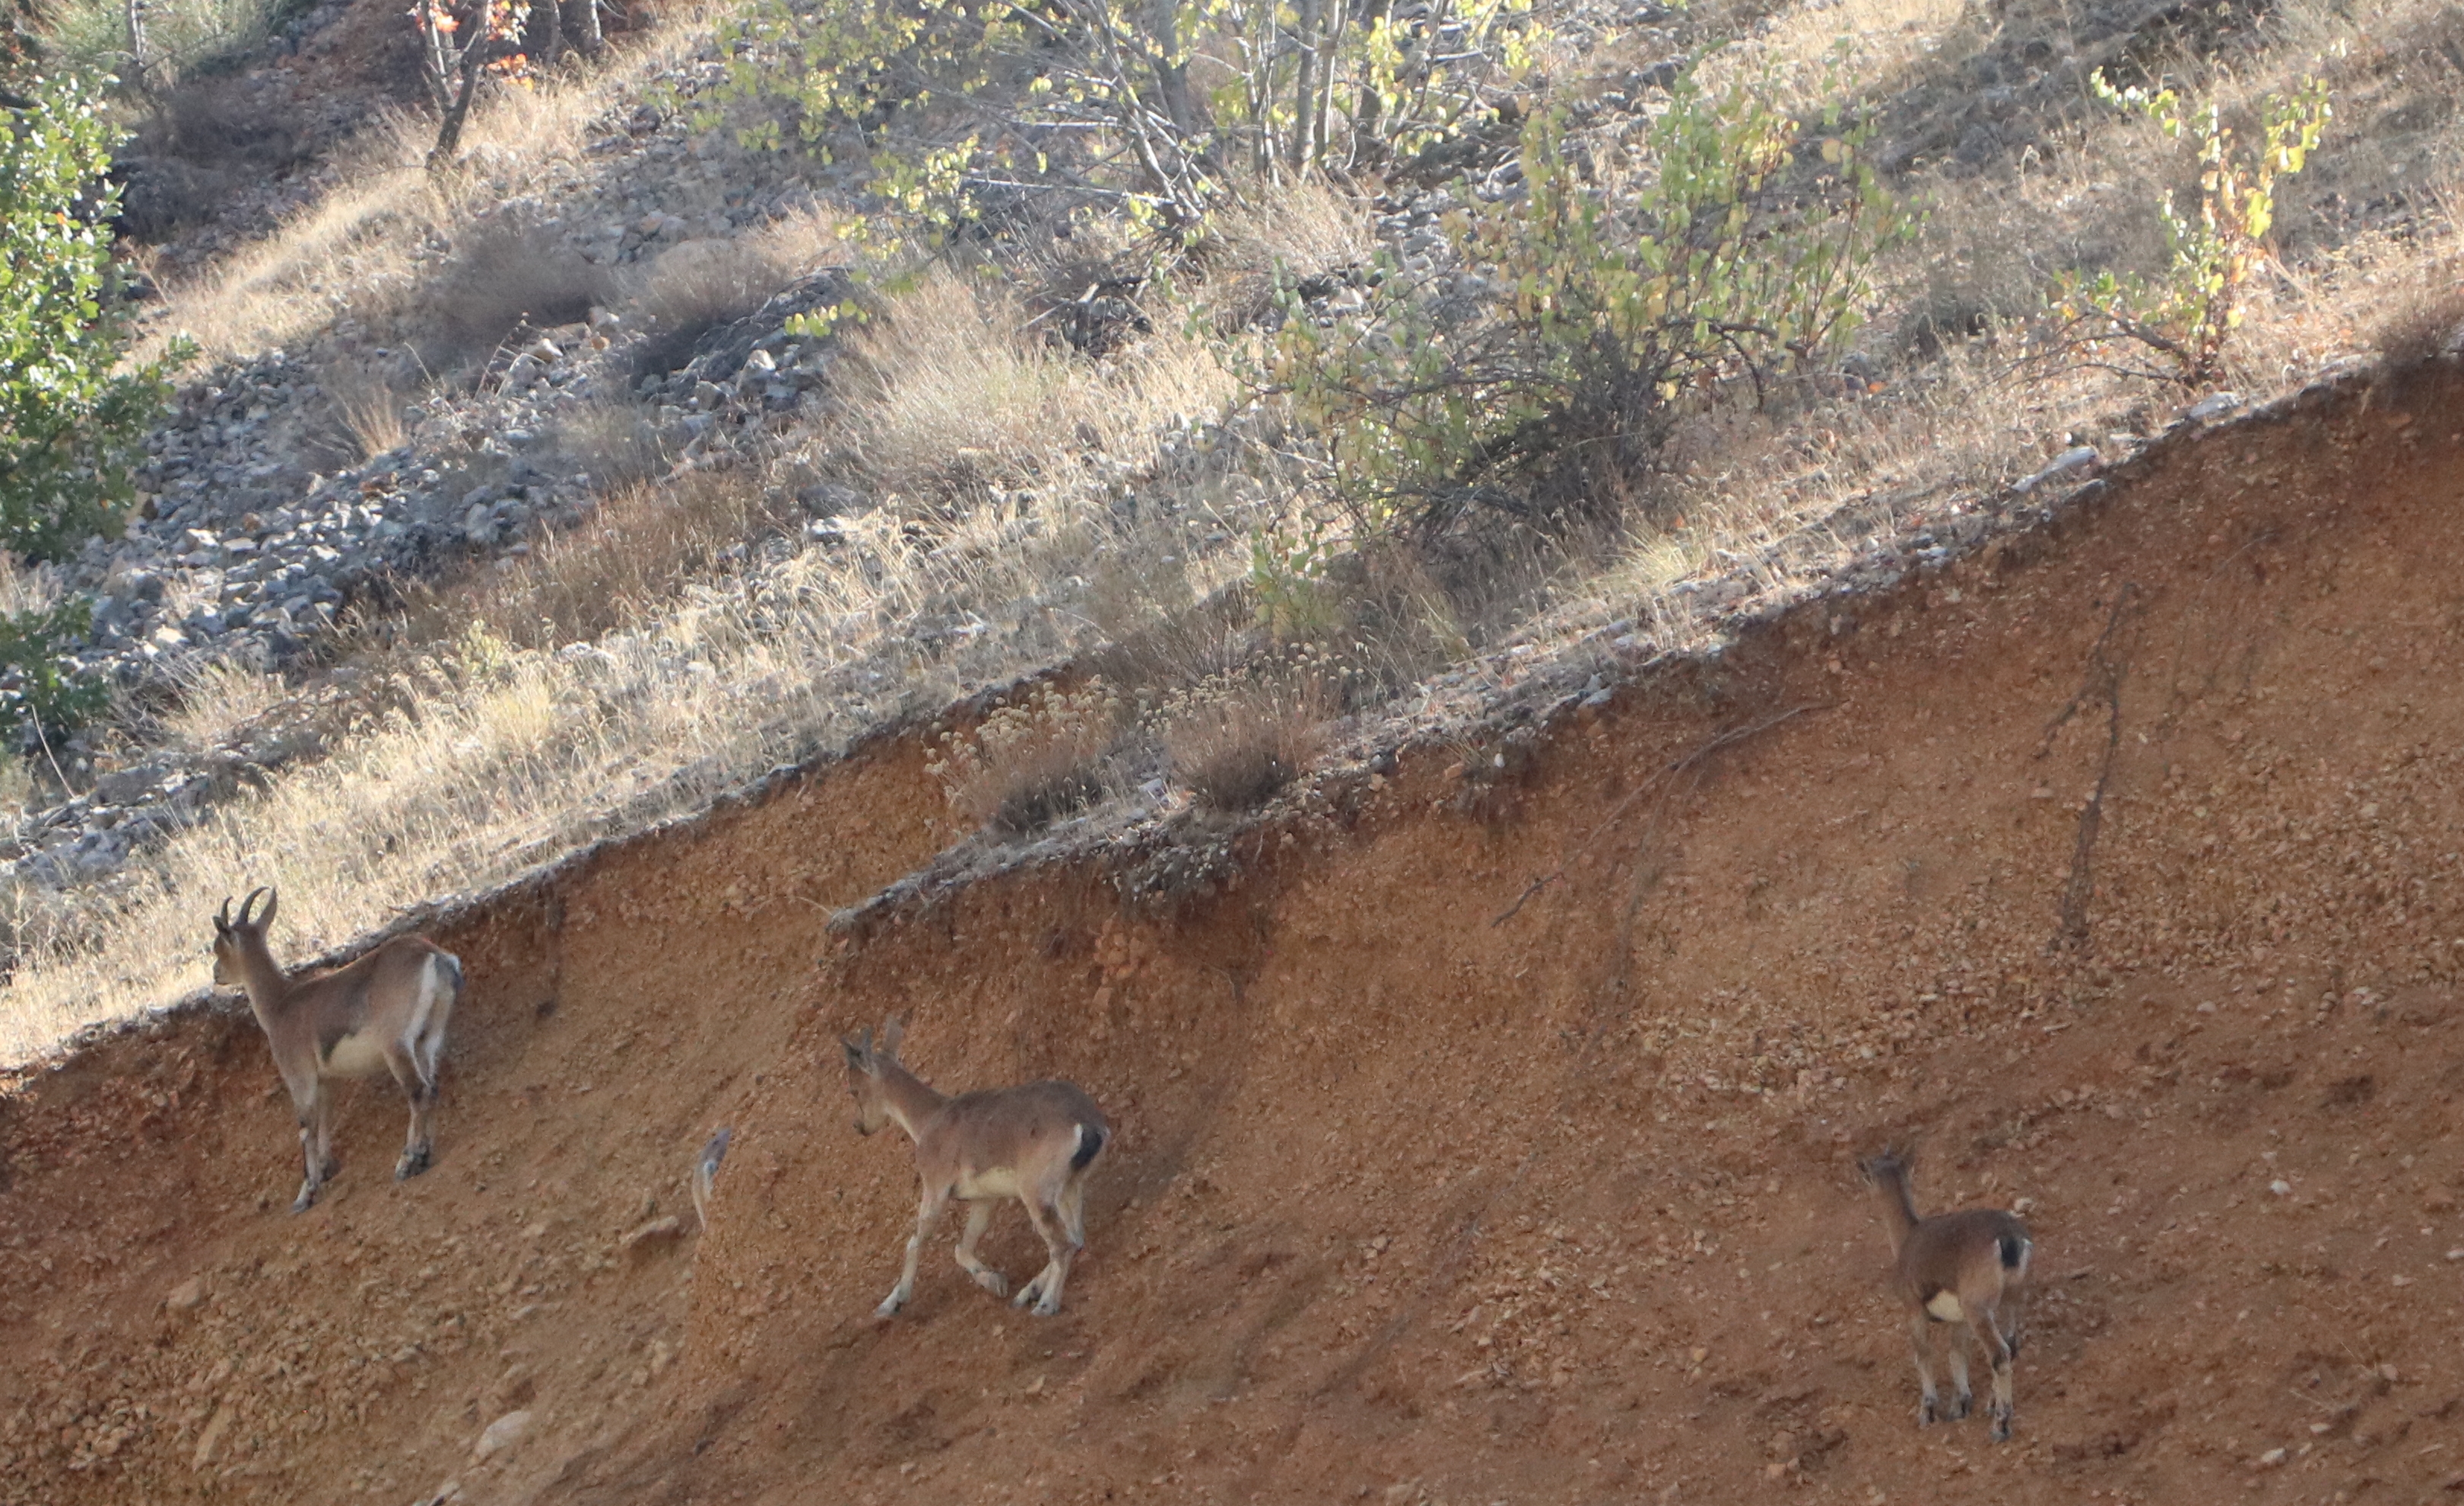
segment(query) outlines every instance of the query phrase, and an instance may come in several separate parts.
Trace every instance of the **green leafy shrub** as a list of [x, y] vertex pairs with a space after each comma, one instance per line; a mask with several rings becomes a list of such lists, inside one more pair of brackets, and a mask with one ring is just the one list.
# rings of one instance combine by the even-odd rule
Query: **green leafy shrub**
[[69, 648], [84, 639], [91, 627], [91, 602], [77, 598], [40, 609], [0, 614], [0, 730], [11, 742], [31, 726], [46, 736], [72, 731], [99, 715], [108, 703], [109, 687], [99, 675], [74, 671], [66, 657]]
[[[1464, 271], [1410, 277], [1389, 255], [1364, 316], [1322, 319], [1287, 287], [1284, 322], [1246, 372], [1261, 395], [1278, 395], [1323, 446], [1335, 493], [1375, 529], [1441, 529], [1477, 507], [1562, 518], [1600, 476], [1643, 464], [1679, 401], [1799, 369], [1858, 327], [1876, 256], [1909, 232], [1911, 219], [1859, 158], [1868, 130], [1826, 116], [1814, 142], [1750, 80], [1709, 95], [1684, 79], [1634, 165], [1585, 159], [1559, 110], [1537, 111], [1526, 124], [1520, 159], [1528, 192], [1512, 204], [1449, 210], [1441, 224]], [[1611, 193], [1599, 179], [1623, 166], [1642, 179], [1630, 192]]]
[[130, 496], [132, 458], [167, 392], [160, 364], [117, 371], [128, 318], [110, 254], [110, 225], [117, 191], [104, 180], [116, 136], [95, 98], [74, 81], [35, 79], [26, 88], [30, 107], [0, 114], [0, 546], [38, 558], [53, 558], [109, 522], [112, 509]]
[[2242, 320], [2244, 285], [2267, 255], [2266, 240], [2275, 219], [2277, 179], [2300, 173], [2333, 114], [2327, 84], [2314, 76], [2291, 94], [2271, 96], [2262, 104], [2260, 138], [2255, 150], [2240, 143], [2212, 100], [2195, 108], [2172, 89], [2116, 88], [2099, 70], [2090, 80], [2099, 100], [2147, 117], [2169, 138], [2189, 137], [2196, 144], [2200, 168], [2194, 207], [2186, 213], [2170, 193], [2158, 199], [2169, 255], [2166, 272], [2152, 278], [2111, 271], [2068, 274], [2057, 279], [2050, 300], [2058, 325], [2055, 347], [2068, 360], [2197, 388], [2218, 379], [2226, 340]]

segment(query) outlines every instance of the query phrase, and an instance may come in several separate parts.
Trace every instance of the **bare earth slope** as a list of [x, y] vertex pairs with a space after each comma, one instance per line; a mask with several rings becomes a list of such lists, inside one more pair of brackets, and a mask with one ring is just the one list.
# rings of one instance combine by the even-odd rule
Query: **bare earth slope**
[[[1096, 863], [1046, 862], [910, 904], [844, 938], [827, 916], [927, 860], [938, 795], [912, 744], [892, 745], [735, 812], [611, 851], [440, 936], [470, 966], [434, 1173], [399, 1187], [383, 1177], [403, 1124], [389, 1089], [346, 1098], [342, 1178], [310, 1216], [279, 1213], [297, 1178], [286, 1105], [246, 1020], [191, 1014], [97, 1047], [0, 1099], [0, 1501], [421, 1499], [450, 1479], [470, 1502], [1762, 1499], [1782, 1487], [1855, 1502], [1965, 1495], [2013, 1501], [2420, 1499], [2464, 1478], [2463, 1080], [2464, 711], [2453, 670], [2464, 650], [2464, 385], [2435, 369], [2164, 451], [2091, 503], [1893, 594], [1805, 608], [1708, 662], [1650, 670], [1497, 776], [1490, 746], [1410, 749], [1395, 776], [1240, 838], [1240, 880], [1159, 913], [1125, 913]], [[904, 1147], [850, 1131], [832, 1035], [913, 1008], [910, 1060], [947, 1088], [1053, 1074], [1084, 1082], [1119, 1125], [1064, 1317], [1030, 1322], [968, 1286], [936, 1242], [909, 1315], [876, 1324], [913, 1200]], [[1884, 1239], [1851, 1161], [1888, 1138], [1917, 1143], [1925, 1202], [2030, 1199], [2038, 1274], [2013, 1446], [1987, 1447], [1981, 1421], [1919, 1432], [1899, 1318], [1879, 1295]], [[679, 1175], [710, 1126], [737, 1126], [707, 1232], [693, 1236]], [[1011, 1212], [986, 1247], [1015, 1275], [1039, 1258]], [[473, 1462], [481, 1428], [519, 1408], [527, 1435]], [[628, 1229], [682, 1210], [684, 1231], [619, 1246]]]

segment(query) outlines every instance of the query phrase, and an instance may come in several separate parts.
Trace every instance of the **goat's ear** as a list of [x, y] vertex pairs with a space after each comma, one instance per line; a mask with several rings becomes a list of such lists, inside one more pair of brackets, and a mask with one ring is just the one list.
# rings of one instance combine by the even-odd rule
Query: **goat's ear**
[[880, 1048], [883, 1053], [894, 1057], [903, 1039], [904, 1030], [910, 1016], [903, 1014], [891, 1017], [885, 1024]]

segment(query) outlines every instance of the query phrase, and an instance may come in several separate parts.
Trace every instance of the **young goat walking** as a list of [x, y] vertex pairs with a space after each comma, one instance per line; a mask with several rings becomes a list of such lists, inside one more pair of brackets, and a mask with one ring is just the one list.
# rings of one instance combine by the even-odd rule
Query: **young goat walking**
[[[2008, 1439], [2013, 1411], [2013, 1362], [2020, 1344], [2020, 1318], [2033, 1244], [2022, 1222], [2011, 1212], [1977, 1207], [1921, 1219], [1909, 1182], [1914, 1156], [1887, 1149], [1859, 1165], [1866, 1181], [1881, 1196], [1895, 1255], [1892, 1288], [1909, 1306], [1910, 1338], [1921, 1384], [1920, 1426], [1931, 1424], [1942, 1414], [1929, 1355], [1938, 1341], [1937, 1326], [1965, 1322], [1990, 1360], [1993, 1376], [1991, 1439]], [[1950, 1365], [1955, 1394], [1949, 1420], [1966, 1418], [1972, 1403], [1965, 1343], [1951, 1338]]]
[[913, 1294], [921, 1246], [951, 1199], [971, 1204], [956, 1260], [979, 1285], [998, 1297], [1008, 1294], [1007, 1279], [976, 1257], [976, 1247], [1000, 1198], [1018, 1197], [1046, 1248], [1048, 1263], [1012, 1300], [1043, 1317], [1058, 1312], [1073, 1257], [1084, 1246], [1083, 1206], [1087, 1174], [1111, 1139], [1105, 1118], [1083, 1091], [1067, 1081], [1044, 1081], [945, 1097], [912, 1074], [896, 1059], [904, 1020], [887, 1022], [878, 1044], [869, 1030], [844, 1039], [847, 1087], [857, 1105], [855, 1129], [868, 1136], [893, 1119], [912, 1139], [922, 1190], [915, 1230], [907, 1242], [902, 1275], [875, 1312], [883, 1318], [896, 1314]]
[[[219, 986], [243, 986], [297, 1112], [307, 1172], [292, 1211], [305, 1211], [339, 1166], [330, 1149], [328, 1079], [389, 1073], [409, 1098], [410, 1121], [407, 1141], [394, 1172], [398, 1181], [427, 1170], [432, 1158], [431, 1125], [447, 1023], [464, 986], [457, 958], [420, 937], [394, 938], [342, 967], [286, 976], [265, 940], [279, 897], [270, 887], [251, 891], [234, 920], [227, 897], [215, 920], [213, 981]], [[259, 895], [266, 897], [262, 915], [253, 914]]]

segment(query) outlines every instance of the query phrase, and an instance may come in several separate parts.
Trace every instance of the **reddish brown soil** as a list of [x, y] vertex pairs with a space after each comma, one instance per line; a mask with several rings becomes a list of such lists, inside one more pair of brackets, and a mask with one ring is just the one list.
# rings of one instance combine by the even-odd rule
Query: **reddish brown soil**
[[[1125, 915], [1091, 859], [979, 882], [840, 940], [826, 915], [924, 861], [938, 797], [911, 746], [892, 746], [743, 810], [613, 851], [442, 936], [470, 965], [435, 1172], [401, 1186], [385, 1179], [403, 1117], [384, 1092], [351, 1099], [331, 1201], [295, 1220], [289, 1116], [246, 1020], [193, 1016], [97, 1048], [0, 1100], [7, 1170], [0, 1285], [0, 1501], [415, 1499], [452, 1479], [469, 1501], [1755, 1500], [1784, 1489], [1855, 1502], [1967, 1496], [2029, 1502], [2450, 1499], [2464, 1477], [2464, 1145], [2456, 1138], [2464, 1031], [2453, 992], [2464, 924], [2462, 435], [2454, 382], [2431, 376], [2172, 449], [2091, 507], [1884, 600], [1803, 609], [1707, 664], [1646, 674], [1503, 785], [1465, 786], [1459, 749], [1408, 754], [1394, 780], [1241, 840], [1241, 880], [1169, 916]], [[875, 1323], [913, 1200], [903, 1145], [852, 1135], [831, 1036], [896, 1008], [915, 1011], [908, 1057], [944, 1086], [1062, 1074], [1088, 1085], [1118, 1124], [1064, 1316], [1030, 1321], [968, 1286], [937, 1241], [908, 1315]], [[1916, 1142], [1928, 1203], [2030, 1200], [2037, 1273], [2013, 1445], [1989, 1447], [1981, 1420], [1920, 1432], [1899, 1318], [1880, 1293], [1885, 1240], [1852, 1157], [1889, 1139]], [[617, 1244], [654, 1213], [685, 1213], [680, 1172], [715, 1123], [737, 1126], [707, 1234]], [[533, 1424], [515, 1449], [473, 1463], [480, 1429], [517, 1407]], [[986, 1247], [1015, 1275], [1036, 1262], [1014, 1212]], [[1705, 754], [1720, 734], [1801, 713]]]

